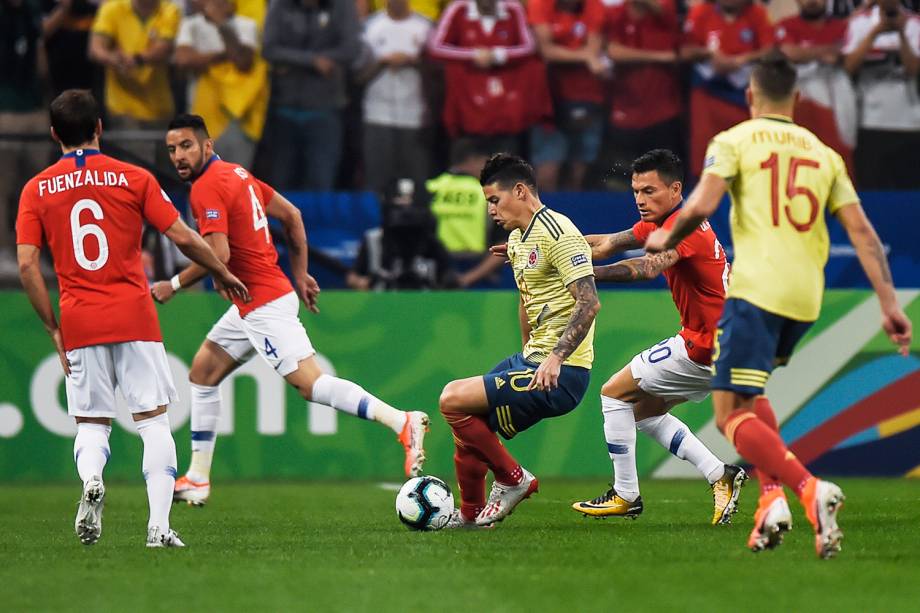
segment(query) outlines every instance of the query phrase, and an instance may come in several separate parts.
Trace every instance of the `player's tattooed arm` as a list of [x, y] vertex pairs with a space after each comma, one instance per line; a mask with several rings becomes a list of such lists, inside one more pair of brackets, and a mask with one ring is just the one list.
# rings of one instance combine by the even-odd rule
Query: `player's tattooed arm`
[[574, 297], [576, 302], [566, 328], [558, 341], [553, 353], [563, 361], [570, 356], [586, 337], [601, 307], [598, 296], [594, 276], [587, 276], [576, 280], [567, 287]]
[[601, 260], [630, 249], [637, 249], [642, 247], [642, 242], [637, 239], [632, 229], [628, 229], [617, 233], [597, 235], [586, 235], [585, 238], [592, 250], [592, 260]]
[[620, 283], [626, 283], [653, 279], [679, 261], [680, 257], [677, 251], [672, 249], [664, 252], [645, 255], [641, 257], [624, 260], [610, 265], [593, 267], [596, 281]]

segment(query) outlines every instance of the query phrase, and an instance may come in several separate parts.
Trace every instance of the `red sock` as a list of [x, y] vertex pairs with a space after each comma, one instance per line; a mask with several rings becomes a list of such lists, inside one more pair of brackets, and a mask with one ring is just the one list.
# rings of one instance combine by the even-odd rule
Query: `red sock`
[[471, 450], [455, 439], [455, 452], [454, 459], [457, 478], [460, 490], [460, 510], [464, 519], [471, 521], [476, 518], [485, 505], [485, 477], [488, 470], [486, 463]]
[[[767, 397], [763, 396], [759, 396], [754, 400], [753, 411], [757, 417], [775, 432], [779, 432], [778, 424], [775, 414]], [[755, 473], [760, 483], [760, 489], [762, 495], [774, 489], [782, 488], [782, 483], [773, 475], [762, 469], [756, 469]]]
[[725, 427], [725, 435], [740, 454], [760, 471], [764, 471], [770, 475], [774, 475], [798, 495], [807, 481], [812, 475], [785, 446], [777, 431], [758, 418], [753, 412], [745, 410], [736, 410], [727, 421]]
[[484, 416], [474, 415], [451, 414], [445, 416], [453, 431], [455, 437], [467, 448], [478, 455], [492, 471], [498, 481], [505, 484], [519, 484], [524, 474], [520, 465], [500, 442], [496, 434], [490, 430]]

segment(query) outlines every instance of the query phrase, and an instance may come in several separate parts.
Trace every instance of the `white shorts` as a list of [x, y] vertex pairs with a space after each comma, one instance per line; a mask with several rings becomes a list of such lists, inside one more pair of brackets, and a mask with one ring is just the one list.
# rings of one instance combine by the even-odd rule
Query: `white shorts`
[[283, 377], [295, 371], [300, 361], [316, 354], [312, 344], [298, 316], [300, 301], [293, 291], [257, 308], [242, 318], [236, 305], [232, 305], [214, 325], [206, 338], [218, 345], [239, 363], [246, 362], [256, 352]]
[[639, 387], [648, 393], [667, 400], [687, 399], [696, 402], [701, 402], [709, 395], [712, 376], [712, 368], [695, 362], [688, 357], [684, 340], [679, 334], [663, 341], [635, 356], [629, 364], [633, 378], [639, 380]]
[[148, 341], [133, 341], [120, 343], [87, 346], [67, 351], [66, 355], [70, 363], [71, 375], [65, 378], [65, 384], [69, 416], [111, 418], [116, 418], [115, 394], [116, 386], [125, 398], [129, 409], [133, 413], [150, 411], [178, 399], [163, 343]]

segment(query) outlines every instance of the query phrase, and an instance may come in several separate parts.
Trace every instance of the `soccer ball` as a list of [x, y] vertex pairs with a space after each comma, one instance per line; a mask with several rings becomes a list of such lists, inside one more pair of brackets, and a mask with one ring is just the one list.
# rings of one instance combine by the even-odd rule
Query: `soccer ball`
[[436, 477], [430, 476], [423, 476], [410, 479], [401, 488], [396, 499], [396, 510], [399, 520], [411, 530], [438, 530], [446, 526], [454, 509], [454, 502], [451, 490], [447, 483]]

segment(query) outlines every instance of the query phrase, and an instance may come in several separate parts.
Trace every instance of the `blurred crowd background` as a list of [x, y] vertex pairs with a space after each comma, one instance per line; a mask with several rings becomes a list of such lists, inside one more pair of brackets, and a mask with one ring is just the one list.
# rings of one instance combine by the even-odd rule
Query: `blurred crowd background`
[[[112, 154], [153, 169], [164, 184], [175, 181], [162, 141], [164, 127], [177, 111], [203, 115], [222, 158], [244, 165], [277, 188], [291, 192], [365, 191], [381, 195], [381, 227], [365, 234], [342, 275], [353, 288], [472, 286], [495, 272], [501, 261], [482, 257], [489, 242], [502, 239], [489, 226], [476, 176], [487, 154], [500, 150], [522, 154], [535, 165], [541, 190], [629, 190], [628, 162], [649, 148], [670, 147], [686, 160], [690, 181], [701, 168], [707, 139], [747, 117], [744, 95], [752, 60], [778, 46], [799, 66], [801, 94], [795, 118], [844, 155], [859, 189], [920, 189], [917, 152], [920, 148], [920, 31], [919, 0], [773, 0], [768, 4], [747, 0], [453, 0], [0, 0], [0, 278], [15, 277], [13, 224], [21, 185], [57, 156], [48, 138], [47, 102], [68, 87], [92, 89], [104, 105], [105, 146]], [[175, 268], [169, 253], [157, 257], [155, 276]], [[448, 264], [455, 253], [471, 256], [459, 269]]]

